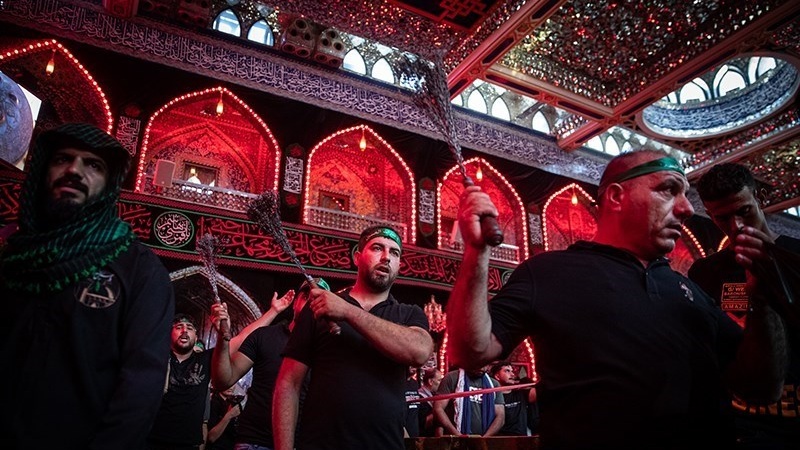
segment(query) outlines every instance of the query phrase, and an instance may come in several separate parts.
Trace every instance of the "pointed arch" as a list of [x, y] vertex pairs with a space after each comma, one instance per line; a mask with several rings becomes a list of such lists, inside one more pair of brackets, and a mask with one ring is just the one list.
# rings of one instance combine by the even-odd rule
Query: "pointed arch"
[[676, 241], [675, 247], [670, 253], [666, 255], [669, 259], [671, 268], [687, 277], [688, 271], [691, 266], [697, 259], [705, 257], [706, 254], [696, 237], [686, 225], [682, 225], [682, 237]]
[[212, 28], [220, 32], [238, 37], [241, 37], [241, 21], [237, 15], [230, 7], [221, 11], [215, 18], [212, 24]]
[[505, 101], [502, 97], [498, 97], [494, 102], [492, 106], [491, 115], [496, 118], [504, 120], [509, 121], [511, 120], [510, 113], [507, 105]]
[[[304, 197], [303, 223], [358, 234], [369, 225], [386, 224], [397, 228], [405, 242], [416, 243], [416, 188], [412, 171], [395, 149], [369, 126], [359, 125], [338, 131], [319, 142], [309, 153], [306, 169]], [[359, 147], [363, 140], [364, 150]]]
[[135, 189], [140, 192], [146, 190], [146, 183], [154, 174], [157, 160], [164, 159], [174, 162], [177, 170], [176, 178], [182, 178], [188, 163], [195, 163], [201, 166], [207, 166], [218, 173], [216, 187], [254, 193], [278, 189], [280, 148], [268, 126], [248, 105], [226, 88], [219, 86], [186, 94], [175, 98], [163, 106], [152, 115], [145, 129], [137, 170]]
[[[499, 211], [498, 223], [504, 234], [504, 243], [492, 249], [492, 257], [505, 261], [519, 263], [529, 256], [527, 217], [521, 197], [505, 177], [483, 158], [475, 157], [464, 162], [468, 174], [492, 199]], [[461, 241], [457, 225], [459, 197], [463, 190], [462, 175], [458, 166], [453, 166], [443, 177], [437, 188], [437, 196], [440, 200], [437, 206], [437, 220], [439, 224], [438, 248], [442, 249], [461, 250]], [[479, 168], [482, 173], [482, 180], [477, 175]]]
[[[4, 48], [0, 53], [0, 70], [12, 64], [26, 72], [27, 78], [32, 81], [26, 84], [27, 89], [45, 103], [51, 106], [57, 117], [41, 118], [46, 122], [50, 121], [56, 124], [67, 122], [82, 122], [91, 123], [111, 134], [114, 122], [114, 117], [103, 89], [84, 65], [63, 45], [55, 39], [48, 39]], [[48, 74], [45, 69], [52, 62], [52, 71]], [[31, 66], [38, 70], [30, 70]]]
[[257, 21], [250, 26], [247, 35], [247, 40], [270, 46], [274, 46], [274, 36], [271, 26], [263, 19]]
[[374, 64], [372, 68], [371, 73], [372, 78], [383, 81], [390, 84], [394, 84], [396, 80], [395, 81], [395, 76], [391, 66], [385, 58], [382, 58]]
[[591, 205], [596, 201], [578, 183], [570, 183], [552, 194], [545, 203], [543, 210], [543, 217], [544, 243], [545, 251], [565, 249], [577, 240], [589, 240], [593, 238], [597, 230], [597, 226], [595, 213]]
[[355, 47], [346, 54], [343, 60], [343, 68], [361, 75], [366, 75], [367, 71], [366, 68], [366, 64], [363, 57], [359, 51]]
[[[170, 273], [170, 279], [176, 294], [176, 310], [192, 315], [198, 322], [198, 339], [202, 339], [208, 348], [214, 347], [216, 334], [210, 321], [209, 313], [213, 296], [209, 282], [208, 274], [203, 266], [190, 266]], [[217, 273], [216, 278], [220, 299], [228, 305], [231, 322], [231, 331], [233, 335], [237, 334], [245, 327], [260, 317], [262, 313], [254, 300], [234, 282], [221, 274]]]

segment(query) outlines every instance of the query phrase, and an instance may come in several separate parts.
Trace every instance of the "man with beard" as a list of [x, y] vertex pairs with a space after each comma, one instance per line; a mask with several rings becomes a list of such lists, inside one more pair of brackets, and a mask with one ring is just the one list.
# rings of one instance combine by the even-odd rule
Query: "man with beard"
[[164, 355], [169, 346], [169, 325], [174, 312], [173, 292], [167, 271], [156, 256], [137, 240], [129, 225], [118, 218], [116, 203], [131, 157], [118, 141], [91, 124], [67, 124], [42, 133], [35, 141], [19, 200], [18, 231], [10, 236], [0, 258], [0, 296], [3, 300], [6, 323], [0, 330], [4, 368], [0, 372], [0, 439], [4, 448], [141, 449], [161, 399], [166, 370]]
[[[433, 344], [425, 314], [418, 306], [398, 303], [389, 291], [399, 271], [402, 243], [397, 231], [385, 226], [369, 227], [361, 233], [354, 259], [358, 270], [355, 286], [336, 293], [317, 288], [312, 289], [308, 304], [301, 312], [284, 352], [284, 358], [277, 378], [273, 404], [273, 429], [276, 450], [351, 449], [401, 450], [405, 448], [403, 437], [405, 403], [404, 390], [407, 367], [424, 365], [433, 350]], [[299, 396], [304, 378], [310, 370], [310, 379], [300, 419]], [[342, 331], [338, 335], [331, 332], [330, 321], [337, 321]], [[295, 440], [298, 417], [300, 426]]]
[[[211, 379], [211, 365], [212, 349], [195, 352], [195, 345], [198, 340], [197, 325], [193, 317], [187, 314], [179, 313], [174, 317], [171, 335], [172, 342], [169, 358], [166, 388], [154, 425], [147, 439], [147, 450], [182, 450], [197, 449], [205, 441], [204, 418], [209, 397], [209, 383]], [[220, 320], [217, 314], [212, 320], [216, 323]]]
[[[166, 389], [155, 422], [147, 440], [147, 450], [186, 450], [199, 448], [205, 441], [207, 431], [204, 426], [212, 368], [212, 356], [216, 347], [200, 351], [195, 349], [198, 342], [197, 325], [193, 317], [187, 314], [179, 313], [174, 317], [171, 337], [172, 341]], [[267, 325], [289, 306], [294, 293], [290, 291], [280, 299], [274, 293], [270, 310], [223, 345], [235, 354], [248, 335], [261, 326]], [[220, 323], [224, 320], [230, 321], [226, 304], [212, 303], [210, 319], [221, 340]], [[224, 386], [231, 386], [239, 377]]]
[[[759, 194], [754, 177], [748, 168], [739, 164], [725, 163], [714, 166], [699, 179], [697, 189], [709, 217], [729, 239], [730, 243], [725, 249], [696, 261], [689, 270], [689, 277], [704, 289], [733, 320], [743, 326], [750, 307], [750, 284], [766, 285], [776, 278], [768, 273], [787, 263], [760, 253], [749, 255], [743, 252], [744, 247], [754, 245], [761, 247], [774, 246], [790, 253], [800, 255], [800, 240], [773, 232], [770, 228], [761, 206], [763, 198]], [[735, 418], [739, 449], [794, 449], [800, 441], [800, 328], [791, 316], [785, 316], [791, 351], [790, 363], [781, 400], [768, 406], [748, 404], [736, 398], [731, 403]], [[794, 292], [795, 299], [800, 296], [800, 292]], [[778, 313], [788, 313], [777, 308]]]
[[[725, 388], [756, 402], [774, 402], [780, 397], [786, 368], [786, 336], [779, 316], [764, 302], [753, 304], [743, 331], [694, 282], [672, 270], [666, 257], [682, 234], [681, 224], [694, 213], [686, 194], [690, 186], [679, 163], [661, 151], [644, 150], [622, 154], [609, 161], [598, 186], [597, 232], [592, 242], [580, 241], [562, 251], [545, 252], [528, 259], [517, 268], [496, 296], [487, 302], [489, 247], [481, 238], [480, 217], [499, 214], [487, 195], [478, 186], [466, 187], [459, 205], [459, 223], [466, 250], [447, 307], [451, 363], [469, 368], [508, 355], [529, 335], [537, 346], [536, 371], [542, 376], [536, 390], [541, 407], [540, 441], [542, 448], [685, 449], [718, 448], [733, 444], [720, 411]], [[743, 241], [749, 255], [759, 254], [762, 250]]]

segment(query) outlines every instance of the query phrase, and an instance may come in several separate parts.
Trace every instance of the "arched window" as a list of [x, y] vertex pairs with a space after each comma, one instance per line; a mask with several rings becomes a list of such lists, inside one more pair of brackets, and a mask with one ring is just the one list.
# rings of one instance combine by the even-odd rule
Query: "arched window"
[[754, 57], [750, 59], [748, 65], [748, 74], [749, 82], [752, 83], [754, 82], [763, 75], [769, 70], [776, 67], [776, 63], [774, 58], [768, 57]]
[[463, 106], [463, 100], [461, 95], [457, 95], [456, 97], [452, 99], [451, 103], [458, 106]]
[[384, 57], [376, 62], [372, 69], [372, 77], [379, 80], [384, 81], [391, 84], [395, 84], [395, 78], [392, 70], [389, 64]]
[[351, 49], [345, 56], [343, 60], [343, 69], [351, 71], [357, 73], [361, 75], [366, 75], [366, 66], [363, 58], [359, 52], [355, 49]]
[[251, 41], [256, 42], [270, 46], [274, 45], [274, 37], [272, 31], [270, 27], [265, 20], [259, 20], [252, 25], [248, 33], [247, 39]]
[[661, 101], [676, 104], [678, 103], [678, 97], [675, 91], [673, 91], [666, 96], [661, 99]]
[[468, 97], [467, 106], [468, 108], [478, 112], [486, 114], [487, 112], [487, 106], [485, 101], [479, 90], [475, 89]]
[[[550, 134], [551, 130], [550, 125], [542, 111], [538, 111], [534, 114], [531, 127], [535, 130], [546, 134]], [[602, 144], [599, 148], [599, 150], [602, 150]]]
[[241, 27], [239, 19], [231, 9], [227, 9], [222, 11], [221, 11], [214, 21], [212, 26], [214, 30], [224, 33], [239, 37], [241, 36]]
[[620, 149], [614, 137], [612, 136], [608, 136], [605, 146], [604, 150], [607, 154], [614, 155], [614, 156], [620, 154]]
[[633, 148], [630, 142], [631, 141], [625, 141], [622, 146], [621, 148], [621, 152], [631, 151]]
[[594, 150], [602, 152], [603, 150], [603, 146], [602, 141], [599, 135], [595, 136], [588, 141], [584, 146]]
[[697, 78], [680, 89], [680, 103], [686, 103], [691, 100], [705, 101], [709, 98], [707, 84], [701, 79]]
[[498, 97], [495, 101], [492, 106], [492, 110], [491, 115], [496, 118], [504, 120], [510, 121], [510, 113], [508, 107], [503, 99]]
[[747, 85], [742, 74], [728, 65], [723, 65], [715, 76], [714, 81], [715, 92], [721, 97], [734, 90], [738, 89], [742, 89]]

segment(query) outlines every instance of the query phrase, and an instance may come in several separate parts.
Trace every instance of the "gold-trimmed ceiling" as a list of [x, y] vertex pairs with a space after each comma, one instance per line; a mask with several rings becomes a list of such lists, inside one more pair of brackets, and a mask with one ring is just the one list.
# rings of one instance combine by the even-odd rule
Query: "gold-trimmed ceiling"
[[415, 0], [265, 0], [270, 6], [391, 46], [445, 62], [451, 94], [455, 95], [479, 78], [570, 112], [575, 116], [572, 127], [558, 130], [558, 145], [568, 153], [616, 125], [696, 156], [698, 168], [689, 175], [694, 180], [716, 161], [736, 161], [749, 165], [760, 180], [773, 186], [769, 210], [777, 211], [800, 203], [800, 116], [797, 94], [786, 106], [745, 129], [706, 139], [679, 140], [660, 137], [638, 123], [637, 116], [642, 110], [698, 76], [731, 59], [748, 55], [770, 55], [800, 66], [800, 2], [772, 0], [756, 2], [748, 0], [661, 0], [644, 2], [617, 0]]

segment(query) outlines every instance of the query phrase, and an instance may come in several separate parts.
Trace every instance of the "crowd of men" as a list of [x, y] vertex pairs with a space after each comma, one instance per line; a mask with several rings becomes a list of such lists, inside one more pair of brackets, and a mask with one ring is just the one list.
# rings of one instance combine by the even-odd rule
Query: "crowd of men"
[[[177, 312], [168, 272], [153, 252], [137, 240], [129, 225], [118, 218], [116, 203], [132, 157], [120, 143], [100, 129], [87, 124], [67, 124], [39, 134], [34, 143], [20, 194], [18, 220], [2, 228], [3, 246], [0, 255], [0, 293], [9, 319], [0, 334], [6, 370], [0, 371], [0, 438], [5, 448], [126, 449], [174, 450], [233, 445], [238, 450], [405, 449], [404, 437], [415, 435], [538, 435], [540, 448], [688, 449], [713, 448], [794, 448], [800, 440], [797, 387], [800, 380], [796, 266], [800, 241], [772, 232], [761, 209], [758, 187], [746, 168], [730, 163], [714, 167], [699, 180], [698, 190], [708, 215], [730, 240], [728, 248], [696, 262], [686, 277], [671, 269], [668, 258], [694, 209], [687, 196], [690, 186], [679, 162], [661, 152], [646, 150], [622, 154], [609, 162], [597, 190], [597, 236], [563, 250], [541, 253], [520, 264], [497, 294], [488, 302], [489, 245], [482, 235], [481, 221], [499, 214], [488, 195], [477, 186], [466, 187], [460, 199], [458, 220], [465, 251], [447, 306], [451, 371], [417, 373], [418, 397], [408, 390], [408, 367], [423, 367], [435, 349], [424, 312], [417, 306], [399, 301], [390, 292], [399, 272], [404, 242], [394, 229], [380, 225], [362, 230], [353, 259], [358, 271], [353, 285], [335, 292], [321, 279], [310, 280], [279, 299], [276, 293], [268, 312], [233, 338], [221, 331], [230, 318], [225, 303], [210, 306], [210, 321], [219, 334], [215, 348], [196, 351], [199, 325], [192, 316]], [[505, 358], [528, 336], [536, 343], [538, 384], [519, 389], [519, 374]], [[254, 378], [244, 403], [228, 391], [251, 369]], [[541, 408], [535, 432], [527, 416], [531, 403]], [[292, 322], [271, 323], [292, 304]], [[406, 418], [409, 402], [416, 404], [414, 426]], [[215, 417], [210, 420], [210, 386], [214, 390]]]

